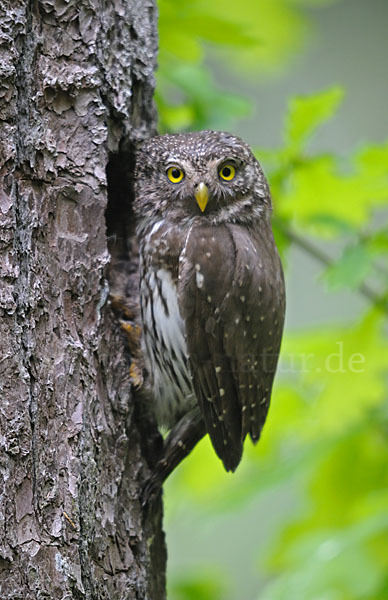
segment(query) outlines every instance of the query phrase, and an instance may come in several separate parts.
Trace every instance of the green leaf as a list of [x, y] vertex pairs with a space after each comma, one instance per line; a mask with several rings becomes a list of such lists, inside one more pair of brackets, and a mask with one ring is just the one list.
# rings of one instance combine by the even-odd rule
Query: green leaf
[[358, 231], [357, 227], [343, 219], [342, 219], [331, 214], [320, 214], [318, 213], [310, 217], [309, 222], [311, 226], [311, 230], [318, 234], [321, 237], [330, 238], [334, 236], [341, 236], [342, 240], [346, 236], [356, 235]]
[[325, 328], [287, 336], [284, 341], [282, 355], [284, 361], [288, 361], [293, 374], [298, 378], [298, 387], [303, 389], [310, 402], [308, 414], [309, 423], [300, 434], [312, 439], [317, 435], [322, 435], [326, 432], [334, 433], [348, 428], [364, 418], [367, 411], [381, 404], [385, 393], [385, 374], [388, 362], [388, 342], [382, 331], [383, 319], [381, 313], [376, 309], [367, 314], [359, 324], [349, 327]]
[[189, 572], [179, 576], [171, 574], [171, 578], [168, 582], [168, 596], [169, 600], [222, 600], [225, 596], [225, 586], [220, 582], [225, 580], [225, 575], [218, 572], [211, 571], [206, 565], [200, 572]]
[[360, 169], [366, 171], [372, 175], [376, 176], [387, 175], [388, 173], [388, 142], [378, 145], [368, 145], [358, 152], [356, 156], [356, 159]]
[[376, 233], [370, 236], [367, 240], [368, 248], [373, 252], [380, 253], [384, 253], [388, 252], [388, 226], [382, 230], [377, 231]]
[[335, 290], [345, 288], [356, 289], [364, 280], [371, 271], [373, 258], [371, 254], [364, 245], [359, 245], [347, 247], [344, 251], [342, 257], [324, 271], [323, 276], [327, 282], [330, 289]]
[[290, 172], [278, 199], [278, 211], [282, 217], [288, 219], [293, 218], [304, 225], [313, 222], [317, 216], [327, 215], [350, 225], [363, 225], [370, 215], [373, 208], [384, 206], [388, 199], [388, 172], [377, 175], [364, 168], [356, 172], [341, 172], [338, 168], [335, 158], [330, 156], [319, 156], [319, 157], [301, 162], [294, 166]]
[[[195, 65], [188, 65], [172, 64], [169, 73], [162, 71], [158, 75], [159, 89], [157, 99], [162, 131], [175, 131], [185, 129], [202, 129], [206, 128], [221, 129], [228, 129], [236, 119], [249, 113], [251, 106], [248, 100], [233, 94], [229, 94], [218, 88], [208, 71]], [[178, 90], [183, 99], [179, 104], [175, 100]]]
[[376, 598], [375, 594], [385, 582], [385, 569], [375, 559], [373, 555], [369, 550], [367, 543], [382, 532], [388, 535], [388, 518], [386, 514], [380, 514], [370, 519], [347, 528], [332, 530], [323, 529], [300, 536], [292, 546], [293, 557], [290, 557], [294, 564], [292, 570], [287, 571], [273, 583], [266, 586], [260, 596], [260, 600], [315, 600], [319, 598], [337, 600], [360, 598]]
[[[247, 34], [243, 26], [238, 23], [207, 14], [208, 15], [198, 15], [190, 17], [188, 25], [193, 32], [199, 37], [205, 40], [218, 44], [241, 47], [251, 47], [258, 43], [256, 38]], [[186, 24], [183, 21], [182, 25], [184, 29]]]
[[286, 145], [291, 148], [294, 152], [300, 151], [305, 142], [315, 131], [318, 127], [333, 116], [337, 110], [344, 96], [344, 92], [341, 87], [336, 86], [314, 95], [295, 97], [290, 101], [286, 121]]

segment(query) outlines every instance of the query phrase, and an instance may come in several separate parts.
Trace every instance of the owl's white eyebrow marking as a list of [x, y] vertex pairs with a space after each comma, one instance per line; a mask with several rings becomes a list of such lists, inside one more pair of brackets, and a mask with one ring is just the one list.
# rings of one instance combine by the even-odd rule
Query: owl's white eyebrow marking
[[169, 156], [166, 162], [166, 168], [167, 168], [174, 165], [181, 166], [181, 164], [180, 160], [173, 156]]
[[227, 155], [219, 159], [218, 158], [215, 165], [220, 166], [225, 163], [233, 163], [237, 168], [237, 166], [241, 167], [243, 163], [242, 164], [241, 159], [231, 155]]

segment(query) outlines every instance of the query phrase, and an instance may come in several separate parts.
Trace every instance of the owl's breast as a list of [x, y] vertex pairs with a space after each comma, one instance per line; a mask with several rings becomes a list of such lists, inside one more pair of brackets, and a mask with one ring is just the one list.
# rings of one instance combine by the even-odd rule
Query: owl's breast
[[156, 416], [159, 424], [171, 427], [195, 402], [188, 367], [184, 325], [179, 309], [177, 291], [174, 275], [171, 271], [164, 267], [156, 267], [143, 259], [141, 267], [141, 283], [140, 290], [141, 310], [143, 326], [143, 348], [154, 391]]

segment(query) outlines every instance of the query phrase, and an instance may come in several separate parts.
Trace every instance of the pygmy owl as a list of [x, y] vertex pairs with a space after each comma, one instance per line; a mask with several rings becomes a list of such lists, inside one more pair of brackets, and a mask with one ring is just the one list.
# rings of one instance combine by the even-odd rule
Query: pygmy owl
[[231, 134], [211, 130], [192, 133], [156, 136], [145, 142], [137, 153], [135, 187], [135, 206], [140, 254], [140, 296], [144, 353], [152, 383], [156, 417], [160, 425], [171, 429], [164, 446], [164, 455], [156, 466], [151, 487], [159, 487], [172, 470], [203, 436], [208, 433], [215, 451], [227, 470], [234, 471], [241, 459], [245, 437], [249, 434], [254, 443], [258, 440], [267, 414], [279, 352], [284, 322], [285, 296], [282, 268], [271, 230], [271, 200], [267, 182], [260, 166], [247, 144]]

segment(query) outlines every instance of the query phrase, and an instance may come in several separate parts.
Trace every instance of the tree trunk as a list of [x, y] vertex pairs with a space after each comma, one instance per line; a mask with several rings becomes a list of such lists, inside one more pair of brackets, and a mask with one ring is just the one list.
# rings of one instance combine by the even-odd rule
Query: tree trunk
[[130, 383], [127, 349], [108, 297], [113, 288], [132, 290], [136, 264], [128, 239], [133, 233], [131, 210], [131, 179], [135, 141], [151, 134], [156, 126], [152, 100], [156, 54], [156, 10], [153, 0], [0, 0], [0, 160], [0, 242], [2, 275], [0, 295], [0, 599], [161, 599], [165, 597], [165, 548], [161, 524], [162, 506], [158, 503], [145, 515], [137, 499], [148, 468], [141, 442], [157, 435], [152, 424], [138, 419]]

